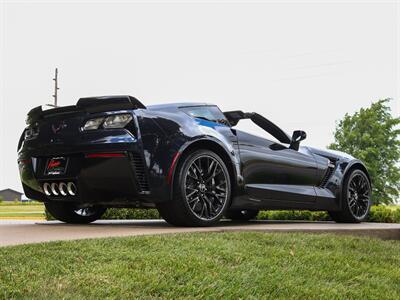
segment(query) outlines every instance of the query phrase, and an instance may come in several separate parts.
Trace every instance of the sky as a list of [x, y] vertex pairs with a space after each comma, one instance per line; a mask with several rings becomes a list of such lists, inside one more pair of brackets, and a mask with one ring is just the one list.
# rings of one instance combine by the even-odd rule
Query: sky
[[[189, 101], [215, 103], [223, 110], [255, 111], [262, 114], [289, 132], [298, 129], [306, 130], [308, 137], [302, 144], [323, 148], [333, 141], [333, 132], [337, 121], [347, 113], [353, 113], [379, 99], [390, 97], [393, 115], [400, 116], [400, 2], [396, 1], [189, 1], [8, 1], [0, 0], [0, 189], [9, 187], [22, 191], [18, 175], [16, 147], [19, 137], [25, 126], [26, 113], [33, 107], [52, 102], [54, 68], [59, 67], [59, 105], [71, 105], [84, 96], [129, 94], [148, 104]], [[263, 136], [263, 133], [249, 122], [244, 122], [238, 127]]]

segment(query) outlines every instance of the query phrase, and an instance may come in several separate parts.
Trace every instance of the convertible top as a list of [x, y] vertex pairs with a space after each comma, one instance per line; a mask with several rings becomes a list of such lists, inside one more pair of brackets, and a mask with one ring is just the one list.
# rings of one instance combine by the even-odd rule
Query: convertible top
[[250, 113], [246, 113], [239, 111], [232, 111], [224, 112], [225, 117], [226, 117], [232, 126], [235, 126], [240, 120], [245, 119], [250, 119], [257, 125], [261, 128], [269, 133], [277, 139], [282, 143], [289, 144], [291, 143], [291, 139], [288, 134], [275, 124], [261, 115], [254, 112]]

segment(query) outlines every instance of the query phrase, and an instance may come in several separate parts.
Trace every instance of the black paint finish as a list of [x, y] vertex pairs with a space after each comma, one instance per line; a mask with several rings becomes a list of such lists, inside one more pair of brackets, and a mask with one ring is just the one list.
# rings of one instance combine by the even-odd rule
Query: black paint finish
[[[27, 197], [41, 201], [73, 201], [85, 204], [95, 203], [111, 207], [151, 207], [160, 202], [168, 202], [171, 198], [176, 167], [186, 152], [201, 148], [206, 148], [214, 151], [223, 158], [230, 172], [233, 187], [231, 207], [243, 209], [303, 209], [336, 211], [341, 209], [342, 182], [347, 172], [355, 167], [366, 171], [363, 163], [344, 153], [324, 151], [302, 146], [297, 150], [298, 142], [291, 140], [287, 134], [273, 123], [258, 114], [238, 112], [226, 112], [226, 120], [223, 114], [214, 120], [207, 120], [206, 116], [190, 116], [191, 109], [181, 109], [185, 107], [213, 107], [213, 116], [219, 115], [216, 106], [202, 103], [186, 103], [152, 106], [146, 107], [135, 98], [127, 96], [81, 98], [77, 105], [42, 111], [40, 107], [34, 109], [28, 114], [26, 131], [39, 132], [36, 136], [24, 138], [24, 132], [18, 145], [19, 165], [21, 180]], [[122, 113], [132, 114], [132, 121], [123, 129], [99, 129], [86, 132], [81, 129], [87, 120]], [[242, 118], [249, 118], [278, 139], [282, 144], [234, 129], [229, 122], [236, 124]], [[46, 196], [42, 188], [45, 182], [74, 182], [78, 188], [77, 196]], [[44, 171], [49, 157], [68, 157], [68, 165], [65, 175], [45, 175]], [[94, 157], [89, 154], [111, 154], [119, 154], [108, 157]]]

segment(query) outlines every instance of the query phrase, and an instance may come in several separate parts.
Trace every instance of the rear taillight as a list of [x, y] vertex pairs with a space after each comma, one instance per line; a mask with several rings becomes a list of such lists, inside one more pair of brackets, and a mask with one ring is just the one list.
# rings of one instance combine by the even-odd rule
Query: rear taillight
[[101, 129], [101, 128], [106, 129], [111, 129], [124, 128], [132, 119], [132, 115], [127, 113], [125, 114], [120, 114], [112, 115], [107, 117], [103, 117], [95, 118], [87, 120], [83, 127], [82, 126], [82, 131], [87, 131]]
[[106, 118], [103, 124], [103, 127], [106, 128], [122, 128], [126, 126], [132, 119], [132, 115], [130, 114], [118, 114], [116, 115], [110, 116]]
[[39, 134], [39, 128], [36, 126], [32, 127], [30, 127], [26, 128], [24, 135], [24, 140], [27, 140], [36, 138]]
[[101, 118], [97, 118], [88, 120], [85, 124], [82, 129], [83, 131], [94, 130], [98, 129], [101, 125], [103, 123], [104, 119], [102, 116]]

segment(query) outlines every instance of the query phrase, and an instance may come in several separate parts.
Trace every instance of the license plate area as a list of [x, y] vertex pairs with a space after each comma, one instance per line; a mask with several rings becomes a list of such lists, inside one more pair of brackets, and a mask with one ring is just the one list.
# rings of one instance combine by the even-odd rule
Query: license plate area
[[67, 169], [68, 163], [68, 159], [67, 157], [59, 156], [60, 157], [55, 157], [47, 159], [44, 175], [61, 175], [65, 174]]

